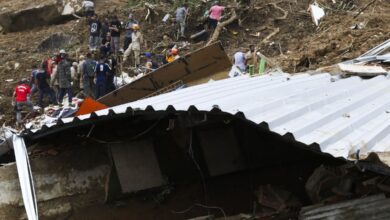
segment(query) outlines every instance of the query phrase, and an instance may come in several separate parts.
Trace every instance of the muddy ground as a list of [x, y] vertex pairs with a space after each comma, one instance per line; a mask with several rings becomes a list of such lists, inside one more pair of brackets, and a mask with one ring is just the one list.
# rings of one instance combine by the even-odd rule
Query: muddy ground
[[[239, 47], [246, 47], [251, 44], [257, 45], [261, 52], [271, 58], [286, 72], [294, 73], [312, 70], [356, 57], [365, 51], [389, 38], [390, 24], [390, 0], [377, 0], [363, 11], [360, 15], [355, 16], [373, 0], [337, 0], [333, 3], [327, 0], [319, 0], [318, 2], [326, 11], [326, 15], [318, 27], [315, 26], [307, 9], [311, 1], [307, 0], [298, 1], [290, 0], [270, 0], [258, 1], [252, 0], [249, 6], [238, 7], [235, 1], [225, 0], [222, 4], [234, 7], [239, 15], [239, 20], [228, 26], [221, 34], [219, 38], [228, 54], [232, 55]], [[54, 49], [39, 52], [37, 48], [42, 41], [51, 35], [57, 33], [65, 34], [71, 37], [70, 43], [65, 47], [73, 58], [87, 50], [87, 28], [85, 19], [74, 19], [63, 24], [40, 27], [20, 32], [0, 34], [0, 111], [3, 115], [1, 122], [11, 123], [13, 119], [13, 110], [10, 104], [13, 89], [19, 79], [29, 76], [32, 64], [36, 64], [54, 52]], [[173, 12], [177, 1], [173, 5], [164, 1], [159, 1], [152, 23], [145, 22], [146, 8], [139, 1], [131, 6], [127, 0], [116, 0], [110, 1], [96, 0], [98, 15], [116, 14], [124, 21], [129, 11], [133, 12], [137, 19], [141, 21], [142, 32], [148, 43], [148, 51], [160, 41], [164, 33], [172, 34], [174, 32], [173, 25], [161, 22], [163, 16], [169, 12]], [[202, 29], [200, 18], [207, 6], [196, 1], [190, 1], [192, 11], [189, 21], [188, 36]], [[189, 52], [204, 45], [205, 43], [191, 42], [193, 46], [183, 52]], [[13, 9], [24, 6], [26, 1], [18, 0], [13, 2]], [[10, 1], [0, 1], [0, 8], [10, 7]], [[362, 29], [350, 29], [357, 24], [361, 24]]]

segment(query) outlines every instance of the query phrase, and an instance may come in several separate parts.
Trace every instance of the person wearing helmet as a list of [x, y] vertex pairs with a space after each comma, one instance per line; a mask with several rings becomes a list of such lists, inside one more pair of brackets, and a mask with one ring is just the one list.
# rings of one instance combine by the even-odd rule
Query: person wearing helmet
[[137, 24], [133, 24], [132, 42], [124, 53], [124, 55], [123, 60], [126, 61], [129, 55], [132, 53], [134, 54], [134, 58], [135, 60], [134, 62], [135, 66], [139, 66], [140, 64], [140, 57], [141, 45], [143, 42], [143, 36], [141, 32], [140, 31], [140, 26]]
[[21, 112], [25, 106], [26, 106], [31, 113], [33, 110], [33, 105], [31, 101], [30, 100], [31, 90], [29, 86], [28, 85], [28, 80], [26, 79], [22, 79], [18, 84], [15, 89], [13, 95], [14, 99], [12, 103], [15, 107], [16, 113], [16, 123], [18, 124], [22, 122], [22, 119]]
[[133, 25], [135, 24], [139, 24], [139, 22], [135, 20], [133, 14], [130, 13], [128, 17], [128, 20], [125, 27], [126, 32], [125, 33], [124, 45], [123, 49], [126, 50], [128, 48], [132, 41]]
[[179, 50], [178, 49], [174, 47], [175, 48], [173, 48], [169, 51], [167, 56], [166, 59], [167, 62], [170, 63], [180, 58], [179, 54]]

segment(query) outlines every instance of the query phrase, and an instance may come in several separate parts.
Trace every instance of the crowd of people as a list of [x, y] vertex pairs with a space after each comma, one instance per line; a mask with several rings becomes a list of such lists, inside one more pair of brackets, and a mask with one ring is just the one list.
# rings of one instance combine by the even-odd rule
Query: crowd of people
[[[89, 97], [97, 99], [114, 90], [114, 79], [117, 73], [118, 67], [118, 58], [123, 56], [123, 60], [122, 64], [128, 63], [135, 68], [143, 68], [145, 73], [155, 70], [161, 65], [172, 62], [180, 58], [178, 46], [168, 43], [172, 41], [168, 34], [164, 34], [162, 42], [167, 46], [166, 52], [163, 56], [162, 62], [156, 62], [153, 52], [147, 52], [147, 47], [141, 29], [141, 24], [137, 21], [132, 13], [128, 14], [126, 21], [122, 23], [116, 15], [101, 18], [96, 14], [94, 9], [95, 5], [92, 0], [83, 1], [82, 5], [88, 25], [88, 30], [89, 34], [88, 45], [89, 52], [84, 55], [71, 58], [67, 52], [62, 49], [38, 65], [34, 65], [29, 79], [24, 79], [20, 81], [14, 91], [14, 96], [13, 103], [16, 109], [17, 115], [17, 121], [20, 122], [21, 116], [20, 112], [24, 107], [30, 110], [33, 106], [31, 97], [37, 95], [37, 103], [41, 108], [49, 104], [62, 105], [64, 97], [67, 95], [69, 105], [72, 106], [72, 100], [75, 93], [76, 92], [84, 97]], [[178, 37], [184, 38], [186, 29], [187, 20], [189, 13], [188, 4], [184, 4], [175, 10], [175, 20]], [[225, 7], [219, 5], [216, 1], [207, 13], [209, 28], [215, 28], [221, 17]], [[144, 62], [141, 66], [141, 58], [142, 54], [144, 58]], [[123, 44], [121, 44], [121, 34], [123, 39]], [[45, 104], [45, 97], [48, 98]]]

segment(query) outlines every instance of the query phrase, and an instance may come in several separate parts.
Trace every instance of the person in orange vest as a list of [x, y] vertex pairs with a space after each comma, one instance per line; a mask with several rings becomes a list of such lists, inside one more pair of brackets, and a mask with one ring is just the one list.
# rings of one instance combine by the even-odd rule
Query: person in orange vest
[[16, 118], [17, 124], [20, 124], [22, 121], [21, 111], [22, 111], [24, 107], [27, 107], [30, 112], [34, 111], [33, 110], [33, 105], [31, 101], [30, 100], [31, 90], [29, 86], [28, 85], [27, 79], [22, 79], [17, 85], [13, 94], [14, 99], [13, 102], [14, 107], [15, 105], [16, 111]]

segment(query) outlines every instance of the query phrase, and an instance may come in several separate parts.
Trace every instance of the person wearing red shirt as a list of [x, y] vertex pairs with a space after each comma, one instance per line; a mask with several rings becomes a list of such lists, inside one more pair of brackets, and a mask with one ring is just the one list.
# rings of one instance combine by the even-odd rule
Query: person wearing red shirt
[[27, 107], [30, 112], [33, 110], [33, 105], [30, 99], [31, 90], [26, 79], [22, 79], [16, 87], [14, 92], [13, 97], [15, 98], [16, 110], [16, 117], [17, 123], [21, 123], [22, 121], [21, 111], [23, 110], [23, 107]]

